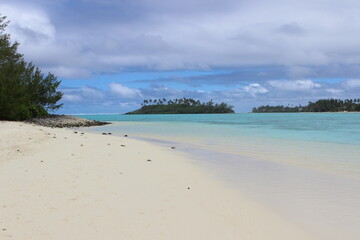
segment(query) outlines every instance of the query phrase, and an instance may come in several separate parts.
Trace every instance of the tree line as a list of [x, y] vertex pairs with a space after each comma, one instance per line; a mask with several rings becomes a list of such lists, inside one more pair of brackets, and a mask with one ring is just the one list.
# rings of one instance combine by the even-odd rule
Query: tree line
[[360, 98], [356, 99], [348, 99], [344, 100], [336, 99], [330, 98], [332, 99], [321, 99], [314, 102], [309, 102], [308, 105], [302, 106], [301, 105], [292, 107], [293, 106], [285, 106], [281, 105], [275, 106], [268, 106], [270, 105], [255, 107], [252, 110], [253, 113], [264, 113], [287, 112], [356, 112], [360, 111]]
[[4, 32], [9, 22], [6, 21], [6, 17], [0, 15], [0, 120], [24, 120], [34, 117], [47, 115], [49, 111], [55, 110], [61, 107], [62, 104], [58, 104], [58, 102], [62, 97], [63, 94], [59, 91], [57, 89], [60, 83], [54, 74], [49, 73], [45, 76], [40, 70], [40, 69], [31, 63], [26, 62], [22, 54], [18, 53], [19, 42], [10, 43], [10, 35]]
[[207, 102], [203, 102], [190, 98], [170, 99], [168, 100], [164, 98], [158, 99], [148, 99], [144, 100], [141, 104], [141, 108], [132, 112], [126, 114], [187, 114], [210, 113], [234, 113], [233, 106], [227, 104], [223, 102], [221, 103], [215, 103], [211, 100]]

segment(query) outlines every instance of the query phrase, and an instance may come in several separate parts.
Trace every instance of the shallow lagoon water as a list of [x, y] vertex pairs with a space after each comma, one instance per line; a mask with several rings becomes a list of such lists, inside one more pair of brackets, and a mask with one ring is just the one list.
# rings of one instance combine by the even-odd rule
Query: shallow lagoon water
[[207, 115], [107, 115], [81, 116], [91, 119], [113, 121], [114, 124], [96, 128], [92, 131], [109, 131], [119, 135], [127, 134], [134, 137], [156, 142], [165, 146], [176, 145], [177, 149], [190, 155], [195, 163], [207, 168], [216, 176], [251, 197], [255, 200], [271, 207], [284, 216], [302, 226], [317, 235], [319, 239], [360, 239], [360, 170], [360, 113], [299, 113], [297, 114], [233, 114], [219, 115], [215, 114]]

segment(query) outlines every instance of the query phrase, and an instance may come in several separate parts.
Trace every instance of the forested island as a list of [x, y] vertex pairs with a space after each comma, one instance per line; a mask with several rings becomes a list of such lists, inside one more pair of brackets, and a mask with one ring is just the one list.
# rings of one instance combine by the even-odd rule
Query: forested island
[[233, 106], [227, 104], [223, 102], [219, 104], [212, 101], [205, 102], [203, 103], [198, 100], [196, 100], [189, 98], [185, 98], [168, 100], [164, 98], [162, 99], [153, 99], [145, 100], [141, 103], [142, 107], [139, 109], [125, 114], [195, 114], [218, 113], [234, 113]]
[[253, 113], [267, 113], [290, 112], [288, 113], [297, 112], [360, 112], [360, 98], [358, 99], [348, 99], [344, 100], [336, 99], [321, 99], [315, 102], [310, 102], [305, 106], [298, 105], [300, 106], [285, 106], [281, 105], [275, 106], [268, 106], [270, 105], [255, 107], [252, 110]]

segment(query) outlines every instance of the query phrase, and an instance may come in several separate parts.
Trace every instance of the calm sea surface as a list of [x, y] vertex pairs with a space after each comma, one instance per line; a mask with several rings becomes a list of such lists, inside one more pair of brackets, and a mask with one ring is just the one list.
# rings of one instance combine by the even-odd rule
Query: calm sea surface
[[91, 131], [100, 132], [111, 132], [120, 136], [126, 134], [133, 137], [155, 142], [164, 146], [176, 146], [176, 151], [184, 151], [197, 164], [207, 168], [215, 175], [229, 184], [247, 194], [255, 200], [270, 206], [281, 214], [314, 233], [320, 239], [360, 239], [360, 113], [339, 113], [253, 114], [245, 113], [241, 114], [170, 115], [80, 115], [85, 118], [103, 121], [112, 121], [112, 125], [92, 128]]

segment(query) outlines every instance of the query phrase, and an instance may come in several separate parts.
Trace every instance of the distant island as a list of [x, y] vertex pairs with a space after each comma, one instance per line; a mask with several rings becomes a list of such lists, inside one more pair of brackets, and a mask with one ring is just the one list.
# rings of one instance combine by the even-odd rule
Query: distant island
[[125, 114], [198, 114], [221, 113], [234, 113], [233, 106], [227, 104], [223, 102], [219, 104], [212, 101], [205, 102], [203, 103], [198, 100], [196, 100], [189, 98], [183, 98], [179, 99], [167, 100], [165, 98], [161, 99], [153, 99], [145, 100], [141, 103], [142, 107], [139, 109]]
[[348, 99], [344, 100], [336, 99], [321, 99], [315, 102], [310, 102], [305, 106], [298, 105], [300, 106], [285, 106], [281, 105], [275, 106], [268, 106], [270, 105], [255, 107], [252, 110], [253, 113], [277, 113], [286, 112], [290, 113], [295, 112], [360, 112], [360, 98], [358, 99]]

